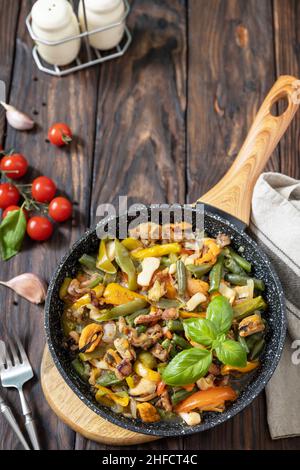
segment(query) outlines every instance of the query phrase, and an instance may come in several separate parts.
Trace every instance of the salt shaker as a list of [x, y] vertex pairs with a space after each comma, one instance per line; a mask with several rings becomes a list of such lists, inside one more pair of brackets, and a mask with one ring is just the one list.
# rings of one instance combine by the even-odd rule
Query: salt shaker
[[[35, 35], [42, 40], [53, 41], [58, 41], [80, 34], [78, 21], [70, 3], [66, 0], [39, 0], [33, 5], [32, 12], [32, 29]], [[49, 64], [62, 66], [70, 63], [75, 60], [79, 52], [80, 46], [80, 40], [79, 38], [57, 45], [46, 45], [37, 40], [36, 41], [39, 54]]]
[[[117, 46], [123, 37], [125, 25], [125, 21], [121, 21], [125, 12], [125, 8], [123, 0], [85, 0], [86, 16], [88, 31], [108, 26], [115, 23], [121, 22], [121, 24], [101, 32], [93, 34], [88, 37], [91, 45], [93, 47], [100, 50], [108, 50]], [[86, 31], [82, 0], [80, 0], [78, 11], [78, 15], [82, 31]]]

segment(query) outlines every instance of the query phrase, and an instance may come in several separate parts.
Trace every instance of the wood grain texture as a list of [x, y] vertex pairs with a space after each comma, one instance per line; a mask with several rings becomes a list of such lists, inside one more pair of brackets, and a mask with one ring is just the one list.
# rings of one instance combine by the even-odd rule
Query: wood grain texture
[[157, 440], [156, 437], [135, 433], [114, 425], [106, 420], [103, 419], [87, 407], [74, 393], [67, 385], [54, 364], [47, 346], [44, 351], [41, 366], [41, 383], [44, 394], [50, 406], [57, 416], [68, 426], [83, 436], [94, 441], [109, 445], [118, 446], [132, 445]]
[[[277, 74], [291, 74], [300, 77], [299, 4], [298, 0], [229, 0], [172, 0], [160, 1], [134, 0], [129, 22], [134, 35], [133, 43], [123, 58], [61, 79], [53, 78], [38, 72], [31, 58], [31, 43], [23, 23], [33, 1], [0, 0], [0, 77], [11, 84], [11, 101], [17, 106], [34, 115], [39, 125], [34, 132], [22, 134], [9, 128], [5, 146], [22, 150], [29, 160], [32, 168], [29, 177], [40, 171], [54, 178], [59, 187], [77, 202], [75, 220], [62, 226], [49, 243], [37, 245], [26, 241], [23, 252], [11, 261], [0, 265], [1, 278], [5, 280], [23, 271], [34, 271], [49, 278], [62, 254], [95, 218], [96, 206], [101, 202], [116, 201], [118, 194], [128, 194], [133, 201], [155, 202], [194, 201], [220, 179], [229, 167], [240, 149], [258, 108]], [[21, 337], [32, 361], [36, 378], [25, 387], [37, 418], [43, 447], [51, 449], [107, 449], [111, 447], [92, 442], [73, 432], [53, 413], [43, 397], [39, 380], [39, 368], [44, 345], [42, 309], [31, 305], [0, 287], [0, 336], [4, 336], [14, 328]], [[264, 393], [246, 410], [226, 423], [210, 431], [180, 439], [165, 439], [138, 445], [139, 449], [280, 449], [300, 449], [300, 438], [272, 441], [268, 433]], [[300, 177], [299, 147], [300, 117], [295, 120], [280, 145], [280, 155], [276, 151], [266, 169], [280, 170], [294, 177]], [[70, 149], [58, 150], [45, 142], [47, 126], [54, 121], [65, 119], [70, 123], [77, 136]], [[4, 420], [0, 419], [0, 449], [19, 448], [18, 442]], [[20, 408], [16, 392], [5, 393], [18, 417]], [[18, 8], [22, 13], [18, 21]]]
[[[10, 0], [0, 0], [0, 15], [6, 21], [1, 21], [0, 36], [0, 56], [1, 60], [0, 75], [0, 80], [5, 81], [7, 95], [9, 96], [12, 72], [15, 54], [15, 39], [20, 8], [20, 2], [13, 2]], [[3, 144], [5, 128], [6, 128], [5, 119], [5, 112], [1, 105], [0, 110], [0, 144]]]
[[[275, 71], [274, 66], [272, 19], [271, 1], [237, 0], [228, 1], [216, 0], [209, 1], [209, 9], [205, 0], [189, 0], [188, 77], [187, 141], [188, 151], [188, 166], [187, 170], [188, 192], [188, 201], [193, 202], [216, 183], [229, 167], [237, 155], [249, 130], [259, 106], [274, 82]], [[267, 168], [275, 170], [279, 170], [279, 162], [275, 152]]]
[[[53, 178], [60, 193], [66, 193], [69, 198], [77, 202], [74, 220], [58, 226], [51, 241], [39, 244], [26, 240], [22, 252], [16, 257], [5, 263], [1, 262], [1, 279], [5, 280], [23, 272], [31, 271], [49, 280], [59, 260], [73, 242], [82, 234], [89, 223], [89, 208], [92, 168], [96, 106], [94, 91], [97, 87], [98, 75], [97, 67], [83, 73], [75, 74], [64, 80], [39, 73], [31, 57], [32, 42], [25, 28], [25, 18], [29, 11], [33, 1], [22, 2], [16, 45], [16, 51], [10, 98], [15, 106], [33, 115], [37, 123], [36, 129], [29, 133], [20, 133], [8, 126], [5, 148], [13, 147], [24, 154], [28, 160], [31, 168], [27, 177], [28, 182], [34, 176], [41, 173]], [[42, 447], [53, 449], [74, 448], [75, 433], [62, 423], [49, 408], [42, 394], [39, 378], [40, 363], [44, 346], [43, 309], [32, 305], [20, 298], [15, 299], [12, 291], [1, 288], [1, 318], [0, 335], [6, 329], [10, 333], [15, 329], [24, 343], [35, 372], [35, 379], [28, 384], [27, 391], [30, 396], [30, 402], [37, 419], [39, 433]], [[67, 121], [78, 137], [70, 147], [64, 150], [53, 147], [47, 141], [47, 130], [54, 121]], [[0, 447], [11, 448], [16, 447], [15, 438], [6, 426], [3, 436], [10, 436], [11, 442], [6, 437], [0, 440]], [[18, 394], [13, 391], [9, 394], [9, 400], [19, 411]]]
[[[223, 178], [212, 188], [198, 200], [223, 210], [241, 220], [247, 225], [249, 225], [252, 197], [254, 186], [279, 141], [286, 131], [299, 107], [295, 86], [297, 79], [289, 75], [283, 75], [278, 78], [261, 105], [244, 142], [237, 156], [232, 165]], [[278, 105], [283, 98], [286, 102], [287, 108], [279, 115], [272, 114], [273, 107]]]
[[[296, 0], [274, 0], [274, 25], [275, 43], [276, 65], [277, 75], [288, 73], [292, 74], [299, 78], [300, 76], [300, 3]], [[299, 149], [300, 145], [300, 121], [298, 119], [293, 121], [284, 138], [280, 145], [280, 168], [281, 172], [295, 178], [300, 179]]]

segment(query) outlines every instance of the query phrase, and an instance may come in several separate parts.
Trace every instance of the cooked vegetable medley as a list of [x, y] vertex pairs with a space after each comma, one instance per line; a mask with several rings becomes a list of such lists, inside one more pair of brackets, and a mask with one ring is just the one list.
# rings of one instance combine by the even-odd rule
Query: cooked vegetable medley
[[259, 366], [259, 357], [264, 348], [267, 323], [262, 314], [267, 307], [262, 295], [264, 288], [264, 281], [251, 277], [251, 265], [242, 255], [243, 247], [236, 252], [230, 246], [231, 239], [225, 234], [219, 234], [216, 239], [196, 235], [184, 224], [156, 225], [149, 223], [135, 228], [125, 240], [101, 240], [97, 255], [84, 254], [79, 260], [78, 272], [75, 278], [65, 278], [60, 289], [60, 296], [65, 305], [62, 320], [64, 346], [68, 349], [73, 366], [81, 378], [89, 383], [97, 401], [117, 413], [149, 423], [169, 419], [183, 420], [187, 425], [198, 425], [204, 411], [222, 412], [238, 395], [240, 380]]

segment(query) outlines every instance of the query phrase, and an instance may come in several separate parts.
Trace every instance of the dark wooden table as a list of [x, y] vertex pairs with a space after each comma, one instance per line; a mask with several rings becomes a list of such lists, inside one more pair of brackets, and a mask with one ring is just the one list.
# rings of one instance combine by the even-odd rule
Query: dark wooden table
[[[277, 76], [286, 73], [300, 76], [300, 2], [296, 0], [134, 0], [129, 22], [133, 35], [133, 42], [125, 57], [64, 78], [51, 77], [38, 71], [31, 57], [32, 42], [25, 29], [25, 19], [34, 1], [0, 0], [0, 78], [6, 82], [11, 103], [33, 115], [39, 125], [32, 133], [21, 133], [5, 127], [4, 118], [0, 123], [0, 134], [7, 149], [13, 147], [27, 156], [31, 166], [29, 177], [42, 173], [53, 178], [60, 189], [73, 199], [76, 210], [74, 220], [63, 225], [49, 242], [35, 245], [27, 240], [21, 254], [8, 262], [0, 264], [1, 279], [7, 279], [25, 271], [33, 271], [49, 279], [58, 261], [68, 248], [94, 221], [98, 203], [117, 202], [119, 195], [130, 195], [130, 201], [153, 202], [192, 202], [217, 182], [236, 156], [259, 105]], [[107, 448], [84, 439], [61, 423], [49, 408], [42, 394], [39, 379], [39, 368], [44, 345], [43, 310], [15, 297], [10, 291], [0, 288], [0, 335], [15, 328], [24, 341], [35, 371], [36, 379], [26, 388], [37, 419], [43, 448], [52, 449], [96, 449]], [[262, 393], [246, 410], [228, 422], [211, 431], [185, 438], [165, 439], [139, 447], [147, 449], [295, 449], [300, 447], [300, 438], [272, 441], [267, 427], [265, 397]], [[293, 177], [300, 178], [299, 150], [300, 118], [298, 114], [267, 166], [267, 170], [280, 171]], [[55, 121], [68, 121], [77, 136], [69, 149], [59, 150], [47, 142], [47, 127]], [[18, 443], [4, 420], [0, 416], [0, 449], [18, 448]], [[12, 391], [8, 397], [14, 409], [19, 411], [18, 395]]]

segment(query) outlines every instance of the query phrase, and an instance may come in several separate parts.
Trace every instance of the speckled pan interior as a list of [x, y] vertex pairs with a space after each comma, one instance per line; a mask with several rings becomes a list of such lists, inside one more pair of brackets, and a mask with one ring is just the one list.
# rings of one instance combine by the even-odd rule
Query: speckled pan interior
[[[78, 260], [83, 253], [96, 253], [99, 243], [95, 228], [85, 233], [75, 244], [62, 260], [52, 278], [47, 295], [45, 310], [45, 325], [47, 340], [50, 352], [56, 365], [64, 379], [78, 397], [97, 414], [113, 423], [122, 427], [136, 432], [160, 436], [177, 436], [195, 433], [209, 429], [228, 420], [249, 405], [264, 388], [275, 370], [281, 355], [285, 337], [286, 330], [285, 307], [283, 291], [279, 280], [270, 262], [266, 256], [249, 236], [228, 220], [206, 210], [205, 215], [205, 232], [211, 236], [215, 236], [220, 232], [230, 235], [232, 239], [232, 246], [236, 249], [243, 245], [245, 250], [244, 255], [253, 265], [253, 272], [256, 277], [264, 280], [267, 287], [264, 294], [269, 306], [266, 316], [270, 328], [267, 337], [267, 344], [261, 360], [261, 366], [253, 374], [235, 402], [228, 407], [224, 413], [204, 412], [202, 423], [194, 427], [174, 422], [163, 421], [151, 424], [117, 415], [108, 408], [99, 405], [90, 391], [88, 386], [82, 382], [73, 370], [67, 353], [62, 347], [62, 333], [60, 323], [60, 318], [63, 308], [63, 304], [58, 295], [60, 285], [65, 277], [74, 275], [78, 266]], [[118, 227], [121, 218], [116, 218]], [[128, 221], [132, 220], [128, 215]], [[150, 208], [148, 214], [150, 218]]]

